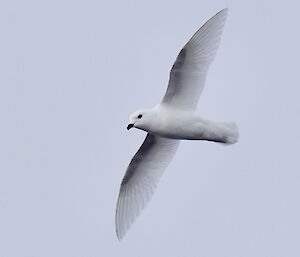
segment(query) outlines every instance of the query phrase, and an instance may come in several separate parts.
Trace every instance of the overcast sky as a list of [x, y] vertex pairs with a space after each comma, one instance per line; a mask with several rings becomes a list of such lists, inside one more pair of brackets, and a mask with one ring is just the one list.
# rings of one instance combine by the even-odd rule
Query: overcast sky
[[[299, 71], [300, 63], [299, 1], [256, 1], [201, 1], [197, 0], [139, 1], [78, 1], [74, 0], [32, 1], [9, 0], [0, 3], [0, 122], [0, 257], [109, 257], [113, 256], [148, 257], [152, 256], [183, 257], [300, 257], [300, 147], [299, 143], [300, 119]], [[145, 133], [137, 130], [126, 131], [129, 115], [136, 110], [151, 107], [159, 103], [166, 89], [170, 69], [178, 53], [185, 43], [204, 22], [224, 7], [229, 7], [229, 13], [220, 48], [208, 75], [206, 86], [199, 102], [198, 111], [205, 118], [222, 121], [235, 121], [239, 126], [241, 138], [237, 144], [226, 147], [210, 142], [183, 142], [174, 159], [166, 171], [152, 200], [122, 241], [117, 241], [114, 224], [114, 214], [120, 183], [129, 162], [145, 137]]]

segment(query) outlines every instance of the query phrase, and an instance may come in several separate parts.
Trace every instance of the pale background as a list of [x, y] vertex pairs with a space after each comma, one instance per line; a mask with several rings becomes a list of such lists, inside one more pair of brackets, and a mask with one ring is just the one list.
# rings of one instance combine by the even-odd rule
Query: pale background
[[[162, 257], [300, 257], [300, 163], [299, 158], [300, 104], [299, 98], [300, 62], [299, 1], [198, 1], [123, 1], [75, 0], [33, 1], [9, 0], [0, 3], [0, 129], [0, 257], [95, 257], [99, 256]], [[180, 49], [195, 31], [208, 19], [223, 7], [229, 7], [229, 15], [218, 54], [210, 70], [206, 86], [198, 108], [205, 118], [223, 121], [234, 121], [239, 125], [241, 137], [239, 143], [228, 147], [206, 142], [183, 142], [173, 161], [165, 173], [153, 199], [122, 241], [117, 241], [114, 225], [114, 213], [120, 183], [129, 161], [143, 140], [145, 133], [137, 130], [126, 131], [129, 114], [138, 109], [158, 104], [166, 89], [169, 71]]]

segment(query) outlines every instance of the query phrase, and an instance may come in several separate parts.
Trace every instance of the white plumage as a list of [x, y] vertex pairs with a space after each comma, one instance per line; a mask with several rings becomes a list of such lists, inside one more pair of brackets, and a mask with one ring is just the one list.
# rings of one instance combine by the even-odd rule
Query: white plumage
[[161, 103], [154, 108], [149, 110], [140, 110], [131, 115], [128, 130], [132, 127], [144, 130], [148, 133], [142, 145], [131, 161], [121, 184], [119, 196], [116, 211], [116, 230], [118, 238], [121, 239], [134, 221], [149, 201], [158, 183], [160, 177], [174, 156], [180, 141], [181, 140], [205, 140], [217, 142], [225, 144], [232, 144], [238, 141], [238, 132], [237, 127], [234, 123], [214, 122], [201, 118], [195, 111], [197, 103], [204, 86], [206, 77], [209, 67], [213, 60], [220, 42], [225, 21], [227, 14], [227, 9], [223, 9], [214, 16], [201, 27], [181, 50], [171, 70], [169, 84], [165, 95]]

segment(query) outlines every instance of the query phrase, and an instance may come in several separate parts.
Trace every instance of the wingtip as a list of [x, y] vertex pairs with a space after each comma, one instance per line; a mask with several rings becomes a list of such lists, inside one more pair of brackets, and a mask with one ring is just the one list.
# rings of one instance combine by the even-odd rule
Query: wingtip
[[223, 9], [222, 9], [213, 16], [213, 17], [222, 16], [225, 18], [227, 17], [229, 10], [229, 8], [225, 8]]
[[223, 27], [225, 23], [227, 18], [229, 9], [227, 8], [225, 8], [221, 10], [214, 15], [209, 21], [212, 20], [217, 20], [221, 23], [219, 24], [223, 24]]
[[122, 233], [122, 230], [120, 231], [118, 216], [117, 212], [118, 214], [119, 199], [118, 199], [116, 211], [115, 218], [115, 228], [116, 236], [119, 242], [121, 241], [125, 233], [124, 234], [124, 230]]
[[230, 9], [226, 7], [226, 8], [221, 9], [217, 14], [222, 13], [226, 13], [227, 14], [229, 10]]
[[121, 241], [123, 237], [121, 235], [120, 236], [116, 230], [116, 235], [119, 242], [121, 242]]
[[119, 242], [120, 240], [121, 242], [121, 238], [118, 232], [117, 225], [117, 224], [114, 225], [116, 226], [115, 229], [116, 236]]

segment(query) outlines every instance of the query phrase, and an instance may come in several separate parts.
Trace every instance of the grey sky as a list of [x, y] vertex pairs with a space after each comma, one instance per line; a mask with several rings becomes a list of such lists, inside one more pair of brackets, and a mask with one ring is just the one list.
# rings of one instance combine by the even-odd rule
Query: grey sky
[[[297, 1], [182, 1], [28, 1], [12, 1], [0, 3], [1, 56], [0, 61], [0, 112], [1, 122], [0, 147], [0, 257], [54, 257], [139, 256], [268, 257], [298, 257], [300, 253], [300, 159], [299, 133], [300, 129], [299, 74], [300, 61], [299, 6]], [[183, 142], [171, 164], [166, 171], [152, 200], [121, 243], [117, 241], [114, 225], [114, 213], [120, 183], [130, 159], [143, 141], [145, 133], [136, 130], [126, 131], [129, 114], [138, 109], [158, 104], [166, 89], [170, 67], [181, 48], [195, 31], [209, 18], [224, 7], [229, 7], [229, 16], [226, 24], [220, 49], [208, 75], [207, 83], [199, 103], [199, 113], [212, 120], [235, 121], [239, 126], [241, 136], [239, 144], [227, 147], [207, 142]]]

